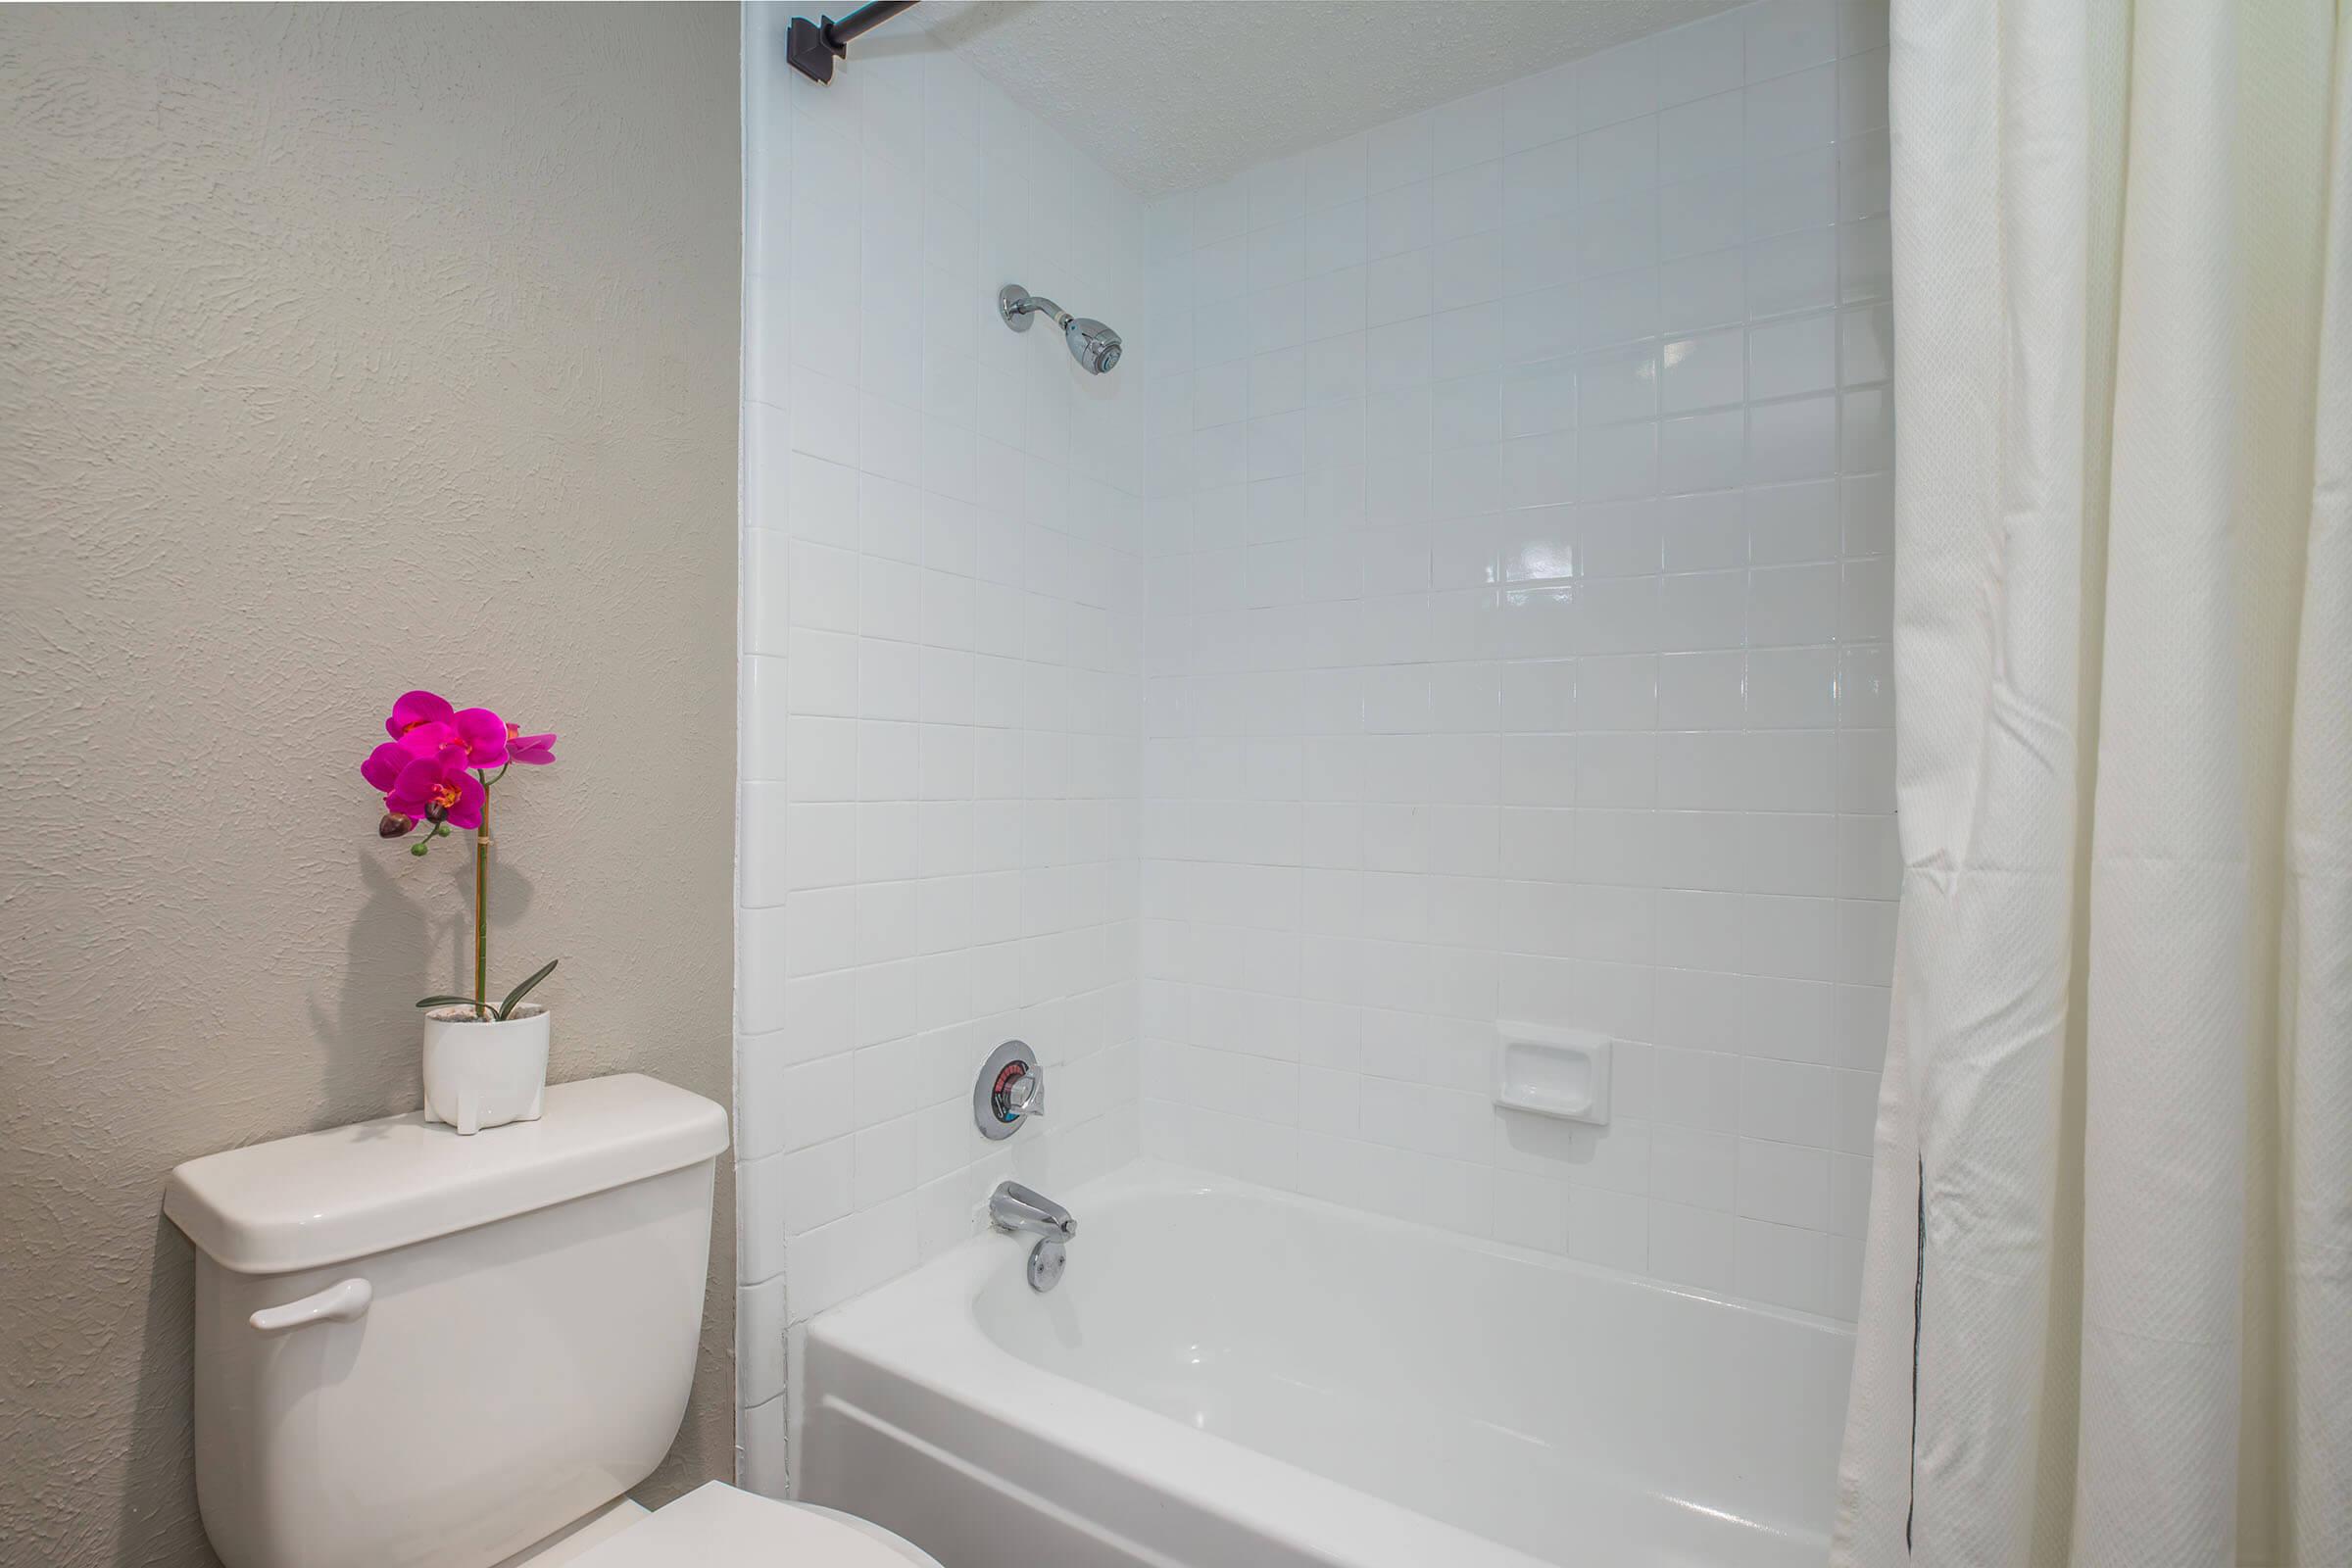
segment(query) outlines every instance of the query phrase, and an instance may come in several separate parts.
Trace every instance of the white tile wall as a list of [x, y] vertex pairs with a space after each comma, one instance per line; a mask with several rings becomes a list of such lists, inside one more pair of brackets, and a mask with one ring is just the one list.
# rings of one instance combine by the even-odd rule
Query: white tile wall
[[[793, 1328], [967, 1234], [986, 1187], [1013, 1172], [1053, 1190], [1150, 1151], [1351, 1202], [1776, 1302], [1850, 1312], [1892, 920], [1885, 7], [1775, 0], [1401, 121], [1148, 209], [947, 54], [867, 50], [821, 91], [782, 68], [783, 7], [746, 7], [746, 302], [737, 1128], [741, 1479], [770, 1493], [786, 1486]], [[1501, 1115], [1486, 1100], [1497, 1017], [1596, 1025], [1620, 1037], [1616, 1119], [1604, 1131]], [[968, 1124], [969, 1078], [989, 1048], [1017, 1033], [1054, 1068], [1053, 1117], [1009, 1147], [985, 1145]], [[1048, 335], [1004, 332], [992, 298], [1014, 279], [1121, 327], [1131, 351], [1112, 377], [1085, 378]]]
[[[1149, 398], [1152, 557], [1146, 635], [1143, 915], [1144, 1136], [1148, 1152], [1417, 1219], [1825, 1314], [1852, 1313], [1896, 890], [1889, 724], [1889, 355], [1884, 5], [1770, 0], [1268, 165], [1147, 213], [1151, 350], [1127, 361]], [[1600, 1027], [1618, 1038], [1615, 1118], [1602, 1130], [1496, 1111], [1488, 1101], [1497, 1018]]]
[[[747, 172], [737, 1092], [741, 1479], [774, 1494], [786, 1486], [791, 1328], [971, 1233], [986, 1189], [1010, 1174], [1053, 1192], [1130, 1158], [1137, 1146], [1136, 993], [1144, 508], [1143, 379], [1084, 376], [1051, 329], [1016, 337], [996, 317], [998, 287], [1016, 280], [1122, 328], [1145, 359], [1142, 205], [972, 73], [908, 29], [892, 49], [863, 49], [822, 89], [783, 68], [780, 41], [791, 9], [754, 3], [745, 10]], [[1050, 1115], [1007, 1145], [986, 1143], [970, 1122], [971, 1082], [988, 1051], [1016, 1035], [1050, 1066]]]

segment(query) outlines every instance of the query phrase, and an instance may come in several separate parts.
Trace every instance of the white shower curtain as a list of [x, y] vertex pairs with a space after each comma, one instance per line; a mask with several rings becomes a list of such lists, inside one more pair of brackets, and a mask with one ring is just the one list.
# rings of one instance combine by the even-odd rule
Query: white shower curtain
[[1842, 1459], [1835, 1563], [1970, 1568], [2352, 1563], [2352, 19], [2321, 0], [1894, 0], [1891, 49], [1897, 375], [1897, 687], [1903, 898], [1854, 1386]]

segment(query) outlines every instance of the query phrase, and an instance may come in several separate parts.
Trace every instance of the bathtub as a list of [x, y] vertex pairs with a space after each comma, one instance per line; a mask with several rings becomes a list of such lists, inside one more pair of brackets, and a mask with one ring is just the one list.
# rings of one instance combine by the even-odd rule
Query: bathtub
[[1143, 1163], [1056, 1197], [1078, 1217], [1061, 1285], [1038, 1296], [1023, 1278], [1029, 1239], [989, 1233], [808, 1325], [800, 1494], [878, 1521], [956, 1568], [1531, 1568], [1535, 1565], [1814, 1568], [1824, 1559], [1852, 1342], [1840, 1324], [1724, 1300], [1228, 1180]]

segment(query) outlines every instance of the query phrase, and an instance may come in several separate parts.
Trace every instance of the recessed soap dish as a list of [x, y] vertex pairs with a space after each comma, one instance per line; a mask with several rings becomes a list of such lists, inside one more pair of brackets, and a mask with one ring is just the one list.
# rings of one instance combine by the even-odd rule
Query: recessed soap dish
[[1494, 1102], [1503, 1107], [1560, 1119], [1598, 1124], [1609, 1121], [1611, 1040], [1600, 1032], [1505, 1021], [1498, 1026]]

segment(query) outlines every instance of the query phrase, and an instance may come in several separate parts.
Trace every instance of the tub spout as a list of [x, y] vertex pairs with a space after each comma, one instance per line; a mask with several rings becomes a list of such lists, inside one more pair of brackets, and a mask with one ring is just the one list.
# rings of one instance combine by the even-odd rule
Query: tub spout
[[990, 1195], [989, 1213], [993, 1226], [1008, 1233], [1036, 1235], [1040, 1239], [1032, 1249], [1025, 1267], [1031, 1289], [1044, 1294], [1058, 1283], [1066, 1264], [1066, 1244], [1075, 1235], [1075, 1222], [1067, 1208], [1015, 1182], [1004, 1181]]
[[1066, 1208], [1021, 1184], [1005, 1180], [991, 1194], [988, 1206], [991, 1222], [996, 1228], [1011, 1233], [1026, 1233], [1065, 1243], [1075, 1235], [1074, 1219]]

